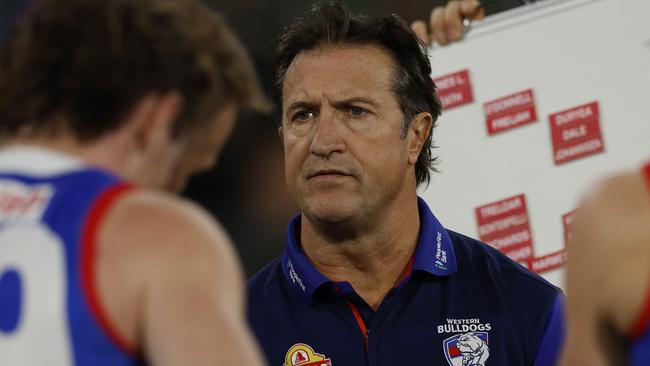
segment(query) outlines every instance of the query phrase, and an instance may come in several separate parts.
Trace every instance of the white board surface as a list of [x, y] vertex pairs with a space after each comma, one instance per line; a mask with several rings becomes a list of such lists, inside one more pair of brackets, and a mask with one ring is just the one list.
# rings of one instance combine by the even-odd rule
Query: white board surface
[[[475, 210], [479, 206], [523, 193], [526, 197], [534, 250], [537, 257], [563, 249], [564, 245], [562, 215], [574, 209], [585, 189], [599, 178], [622, 170], [639, 168], [650, 156], [650, 0], [546, 0], [496, 15], [472, 26], [464, 40], [446, 47], [435, 48], [430, 52], [434, 78], [468, 68], [473, 88], [474, 102], [444, 112], [434, 130], [435, 152], [440, 158], [440, 174], [435, 174], [430, 185], [421, 194], [444, 225], [453, 230], [478, 238]], [[604, 152], [559, 165], [554, 164], [549, 115], [593, 101], [599, 102], [601, 132], [604, 145]], [[537, 113], [536, 122], [490, 136], [487, 131], [483, 103], [527, 89], [533, 89]], [[542, 274], [550, 281], [563, 288], [563, 268]]]

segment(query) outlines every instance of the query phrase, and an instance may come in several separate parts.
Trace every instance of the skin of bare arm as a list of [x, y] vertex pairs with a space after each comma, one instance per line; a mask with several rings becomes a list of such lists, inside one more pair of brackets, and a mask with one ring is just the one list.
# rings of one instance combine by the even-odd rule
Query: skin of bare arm
[[156, 366], [177, 365], [263, 365], [260, 354], [245, 324], [243, 309], [243, 277], [229, 239], [223, 230], [207, 214], [194, 205], [161, 193], [136, 190], [117, 202], [107, 215], [99, 233], [98, 256], [96, 266], [99, 295], [111, 322], [123, 338], [131, 344], [139, 344], [147, 360]]
[[607, 180], [592, 189], [585, 198], [578, 211], [574, 228], [574, 235], [569, 247], [569, 263], [567, 273], [567, 298], [569, 326], [568, 337], [562, 360], [562, 366], [587, 364], [591, 366], [621, 364], [623, 355], [617, 343], [626, 342], [626, 337], [637, 318], [646, 299], [650, 285], [650, 195], [642, 176], [638, 173], [617, 176]]

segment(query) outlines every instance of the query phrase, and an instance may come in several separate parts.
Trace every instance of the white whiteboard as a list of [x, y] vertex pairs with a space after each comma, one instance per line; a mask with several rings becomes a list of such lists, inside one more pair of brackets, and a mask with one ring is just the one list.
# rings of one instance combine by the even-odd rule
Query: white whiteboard
[[[596, 179], [624, 169], [635, 169], [650, 157], [650, 0], [546, 0], [496, 15], [473, 25], [463, 41], [443, 48], [434, 48], [430, 53], [434, 77], [465, 69], [469, 70], [473, 86], [474, 102], [444, 112], [433, 134], [434, 141], [439, 147], [433, 152], [440, 157], [440, 174], [434, 175], [431, 184], [421, 193], [445, 227], [477, 238], [477, 224], [474, 211], [478, 206], [523, 193], [526, 197], [535, 255], [541, 256], [564, 248], [562, 215], [574, 209], [581, 195]], [[560, 165], [554, 164], [548, 115], [593, 101], [599, 101], [601, 131], [605, 152]], [[535, 94], [538, 121], [492, 136], [488, 135], [482, 107], [485, 102], [531, 88]], [[551, 282], [563, 287], [563, 268], [543, 274]]]

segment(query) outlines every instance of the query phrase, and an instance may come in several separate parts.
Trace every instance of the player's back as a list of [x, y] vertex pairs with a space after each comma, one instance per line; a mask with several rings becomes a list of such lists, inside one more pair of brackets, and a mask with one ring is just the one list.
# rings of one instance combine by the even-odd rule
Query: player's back
[[80, 160], [44, 149], [18, 147], [0, 150], [0, 365], [46, 365], [50, 366], [77, 365], [133, 365], [141, 363], [133, 352], [113, 331], [97, 296], [94, 279], [95, 236], [104, 212], [117, 197], [129, 189], [119, 179], [103, 171], [85, 166]]

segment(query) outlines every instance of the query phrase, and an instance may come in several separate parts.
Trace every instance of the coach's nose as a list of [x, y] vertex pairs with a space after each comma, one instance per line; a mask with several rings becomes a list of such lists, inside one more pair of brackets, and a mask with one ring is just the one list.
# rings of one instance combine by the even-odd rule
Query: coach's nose
[[324, 108], [315, 122], [316, 124], [310, 146], [310, 153], [324, 159], [329, 158], [332, 154], [339, 153], [343, 153], [345, 150], [345, 144], [342, 135], [342, 130], [341, 121], [339, 121], [338, 114], [335, 109]]

